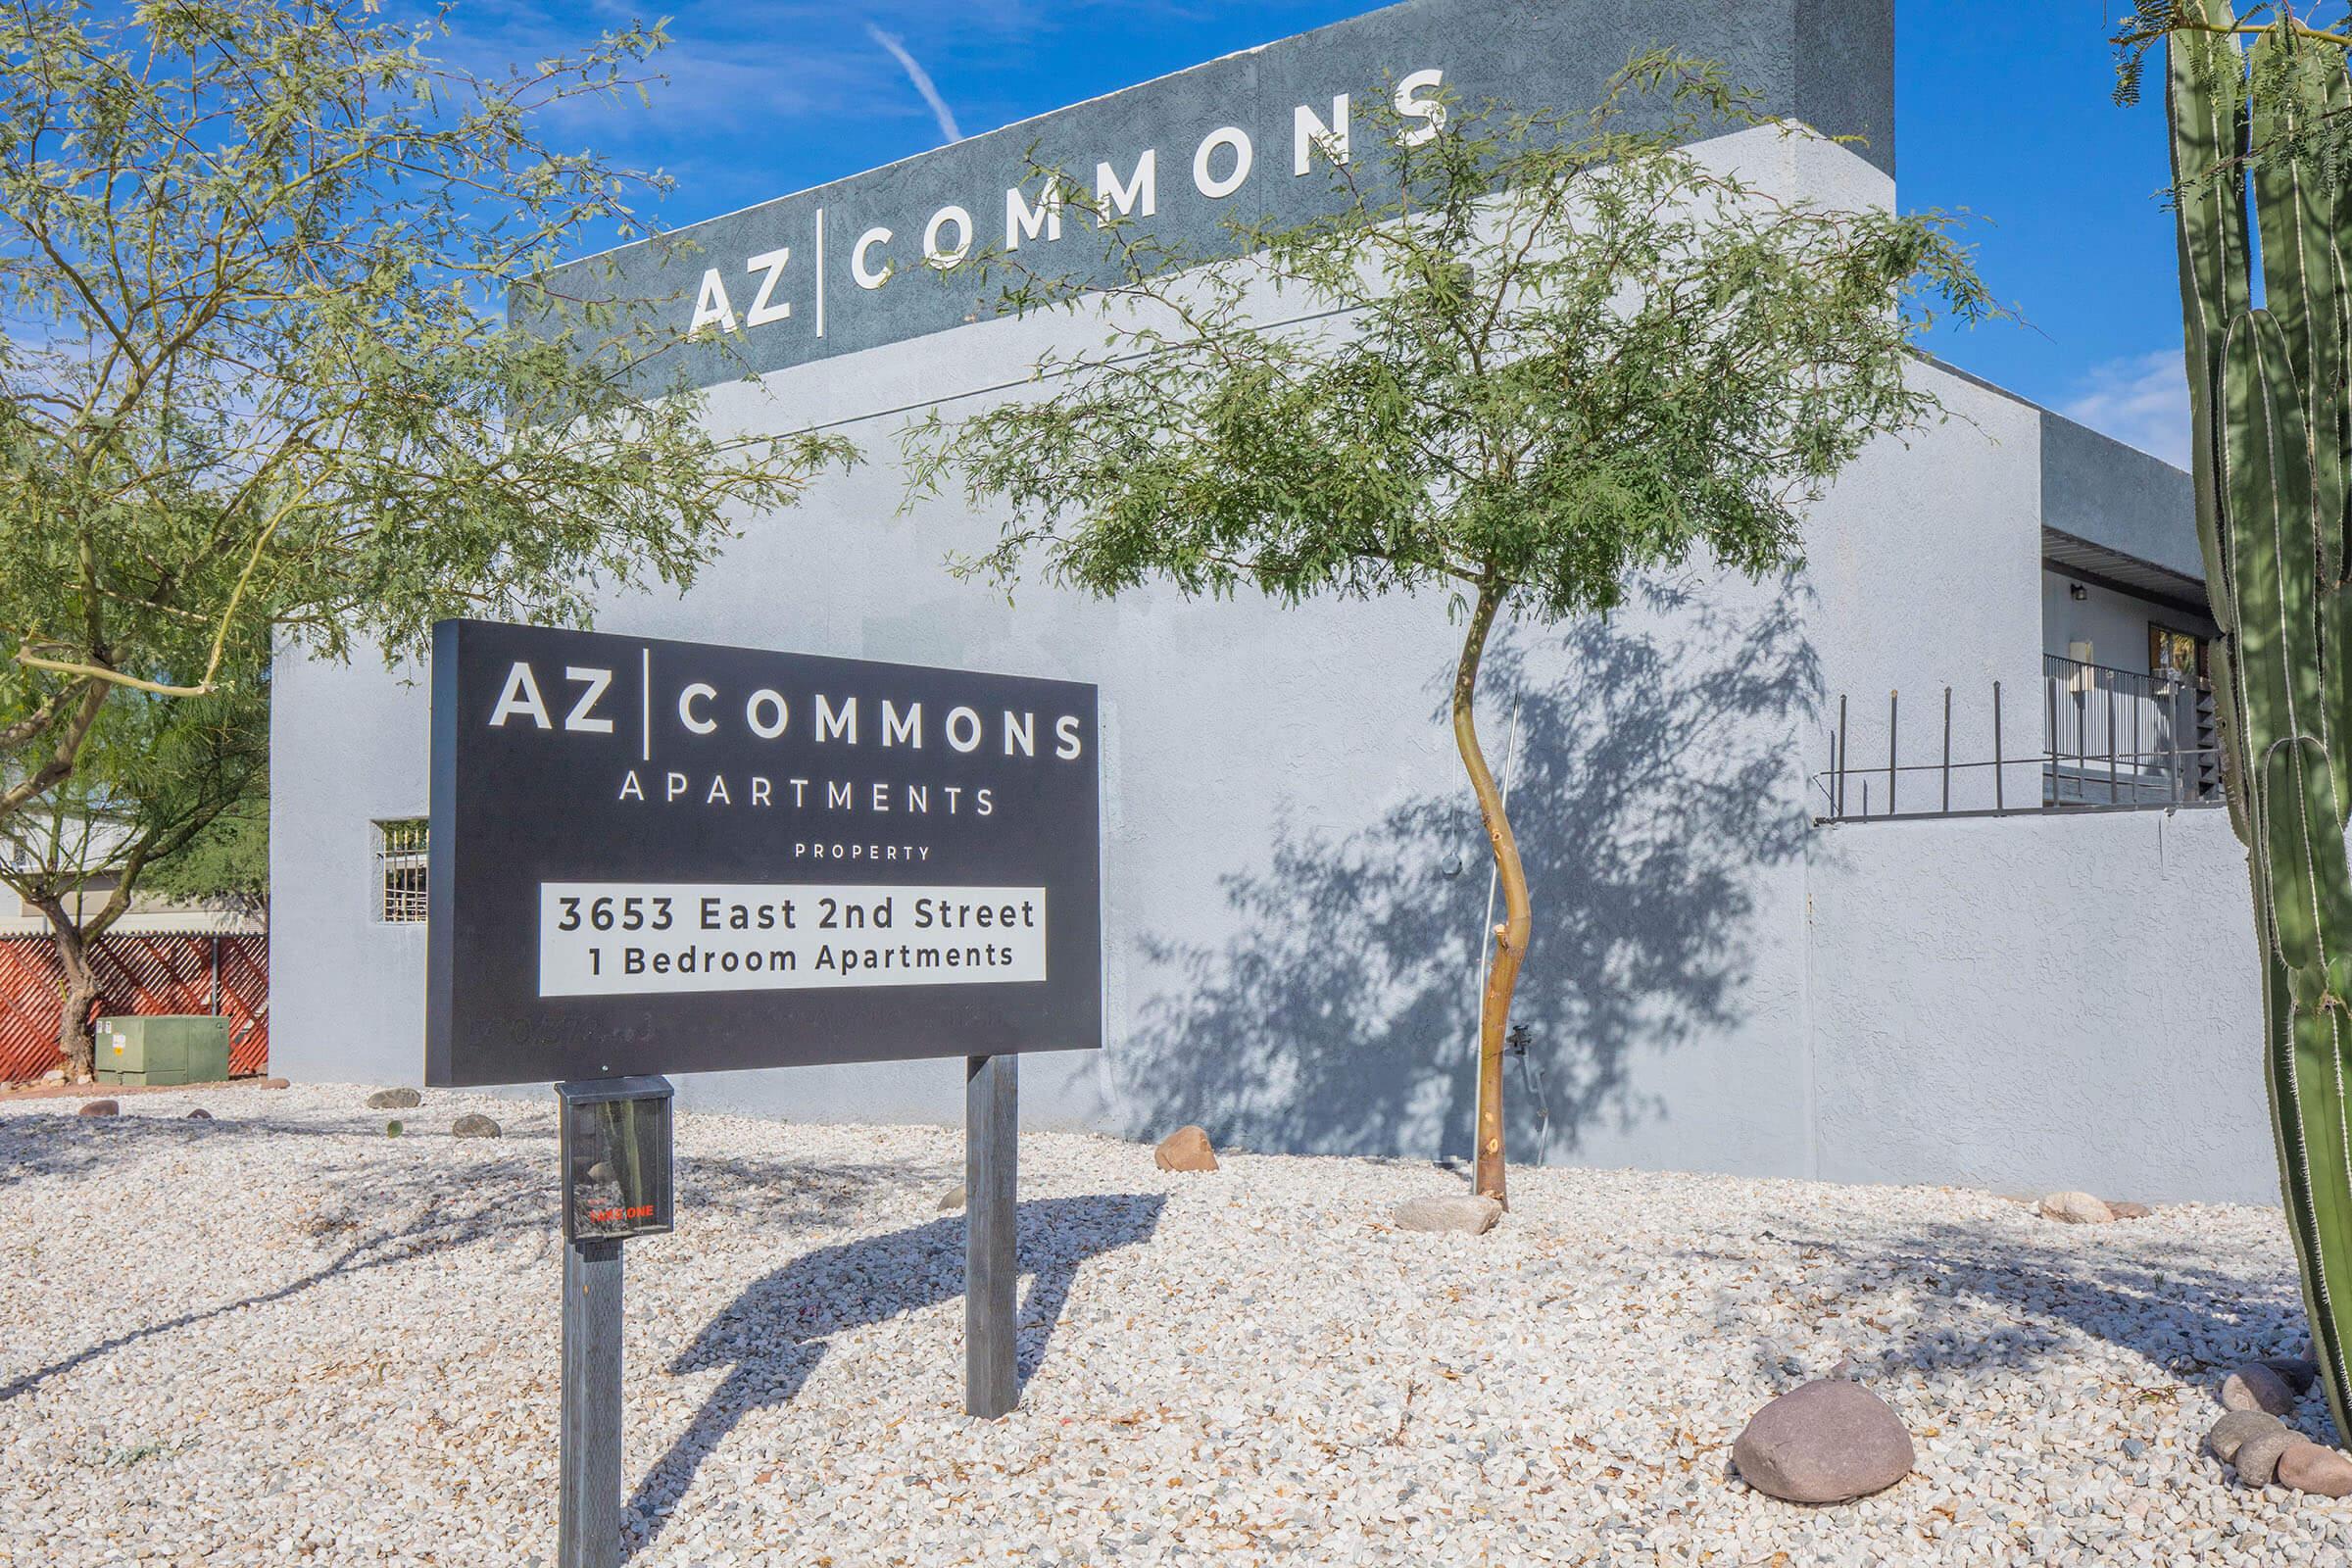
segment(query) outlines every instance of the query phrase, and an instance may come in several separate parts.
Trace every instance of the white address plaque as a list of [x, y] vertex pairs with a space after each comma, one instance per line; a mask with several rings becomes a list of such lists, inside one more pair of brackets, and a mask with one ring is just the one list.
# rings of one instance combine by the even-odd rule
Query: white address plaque
[[540, 886], [540, 996], [549, 997], [1035, 982], [1047, 980], [1046, 890], [1042, 887], [779, 884], [552, 882]]

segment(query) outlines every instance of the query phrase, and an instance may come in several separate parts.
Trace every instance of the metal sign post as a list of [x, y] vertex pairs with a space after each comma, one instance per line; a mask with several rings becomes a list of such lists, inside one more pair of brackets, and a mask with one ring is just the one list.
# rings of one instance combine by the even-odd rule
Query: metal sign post
[[616, 1240], [577, 1239], [566, 1242], [564, 1255], [559, 1435], [560, 1487], [557, 1559], [560, 1568], [618, 1568], [621, 1544], [622, 1243]]
[[965, 1371], [967, 1415], [992, 1419], [1007, 1414], [1017, 1401], [1017, 1055], [972, 1056], [966, 1061], [966, 1213]]
[[666, 1233], [674, 1227], [670, 1083], [657, 1076], [559, 1084], [564, 1260], [559, 1440], [558, 1568], [617, 1568], [621, 1558], [621, 1471], [623, 1244], [629, 1237]]

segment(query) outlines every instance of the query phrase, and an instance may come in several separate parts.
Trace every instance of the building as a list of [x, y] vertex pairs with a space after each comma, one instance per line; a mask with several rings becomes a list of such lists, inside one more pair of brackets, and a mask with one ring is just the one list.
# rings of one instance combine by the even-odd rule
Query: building
[[[1503, 758], [1537, 900], [1538, 931], [1515, 1015], [1531, 1033], [1510, 1093], [1516, 1157], [1858, 1180], [2084, 1187], [2132, 1198], [2275, 1200], [2246, 878], [2203, 743], [2201, 572], [2184, 475], [1944, 365], [1916, 368], [1955, 417], [1867, 453], [1808, 519], [1808, 565], [1765, 586], [1699, 570], [1654, 581], [1612, 622], [1516, 633], [1493, 661], [1487, 736]], [[1290, 611], [1144, 594], [1111, 605], [1030, 588], [1014, 609], [941, 564], [995, 538], [996, 520], [934, 505], [903, 517], [892, 435], [912, 409], [1008, 394], [1044, 348], [1095, 329], [1067, 318], [998, 319], [944, 290], [891, 289], [891, 270], [1005, 232], [1047, 246], [1054, 225], [1019, 190], [1030, 154], [1102, 174], [1157, 223], [1204, 242], [1236, 199], [1283, 216], [1309, 200], [1293, 159], [1352, 94], [1433, 81], [1525, 105], [1588, 103], [1636, 43], [1623, 8], [1531, 0], [1415, 0], [702, 224], [691, 271], [643, 248], [617, 256], [633, 285], [711, 324], [710, 417], [735, 428], [838, 428], [878, 461], [822, 482], [797, 512], [760, 519], [689, 596], [609, 595], [601, 630], [1092, 680], [1102, 689], [1107, 1051], [1026, 1065], [1028, 1121], [1144, 1135], [1188, 1120], [1250, 1148], [1428, 1155], [1467, 1152], [1478, 962], [1489, 894], [1482, 838], [1439, 710], [1457, 648], [1442, 605], [1395, 599]], [[394, 671], [282, 660], [274, 681], [275, 1069], [301, 1080], [413, 1082], [420, 1071], [424, 954], [415, 839], [426, 808], [427, 690]], [[1866, 146], [1745, 132], [1701, 147], [1772, 192], [1852, 204], [1894, 200], [1891, 0], [1664, 0], [1636, 10], [1657, 40], [1700, 39], [1781, 114]], [[811, 1118], [957, 1119], [960, 1074], [939, 1062], [701, 1077], [680, 1083], [682, 1103]]]

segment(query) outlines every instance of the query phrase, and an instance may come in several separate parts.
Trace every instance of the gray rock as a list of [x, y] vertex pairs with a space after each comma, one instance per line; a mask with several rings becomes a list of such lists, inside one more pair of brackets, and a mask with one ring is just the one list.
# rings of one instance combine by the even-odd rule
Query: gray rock
[[2295, 1357], [2273, 1357], [2264, 1359], [2262, 1364], [2282, 1378], [2298, 1396], [2308, 1395], [2318, 1380], [2319, 1368], [2315, 1360]]
[[2274, 1481], [2278, 1460], [2291, 1448], [2309, 1441], [2300, 1433], [2282, 1426], [2248, 1438], [2238, 1448], [2231, 1462], [2241, 1483], [2252, 1488], [2268, 1487]]
[[1471, 1195], [1413, 1198], [1397, 1205], [1392, 1220], [1396, 1228], [1403, 1231], [1481, 1235], [1492, 1229], [1503, 1212], [1501, 1204], [1489, 1197]]
[[119, 1102], [113, 1099], [101, 1099], [83, 1102], [78, 1106], [76, 1114], [83, 1117], [109, 1117], [119, 1115], [121, 1110]]
[[2270, 1367], [2257, 1363], [2236, 1369], [2224, 1381], [2220, 1396], [2224, 1408], [2235, 1411], [2260, 1411], [2277, 1417], [2291, 1413], [2297, 1402], [2297, 1396], [2285, 1379]]
[[945, 1212], [960, 1210], [966, 1205], [966, 1189], [960, 1184], [946, 1191], [938, 1200], [937, 1207], [939, 1211]]
[[2352, 1459], [2336, 1449], [2304, 1441], [2290, 1447], [2278, 1461], [2276, 1479], [2278, 1483], [2303, 1493], [2334, 1498], [2352, 1495]]
[[416, 1089], [402, 1087], [377, 1091], [367, 1096], [366, 1104], [370, 1109], [400, 1109], [416, 1107], [420, 1102], [420, 1095]]
[[1841, 1379], [1810, 1383], [1764, 1405], [1735, 1441], [1733, 1459], [1742, 1480], [1758, 1491], [1786, 1500], [1808, 1503], [1843, 1502], [1884, 1490], [1909, 1474], [1917, 1458], [1911, 1439], [1901, 1420], [1886, 1402], [1861, 1385]]
[[2244, 1443], [2263, 1433], [2283, 1428], [2278, 1417], [2256, 1411], [2233, 1411], [2221, 1418], [2211, 1430], [2206, 1441], [2207, 1451], [2225, 1462], [2231, 1462]]
[[452, 1136], [458, 1138], [497, 1138], [502, 1136], [502, 1129], [496, 1121], [486, 1115], [470, 1112], [460, 1115], [454, 1120], [451, 1130]]
[[2070, 1224], [2110, 1224], [2117, 1218], [2110, 1206], [2094, 1196], [2083, 1192], [2061, 1192], [2050, 1194], [2041, 1200], [2037, 1210], [2043, 1217]]

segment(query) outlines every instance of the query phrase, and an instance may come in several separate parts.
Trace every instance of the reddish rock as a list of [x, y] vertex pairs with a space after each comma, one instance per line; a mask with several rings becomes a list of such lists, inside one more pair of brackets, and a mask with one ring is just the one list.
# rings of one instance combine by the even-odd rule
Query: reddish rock
[[121, 1110], [119, 1102], [113, 1099], [100, 1099], [86, 1102], [79, 1105], [76, 1114], [85, 1117], [107, 1117], [119, 1115]]
[[2110, 1210], [2116, 1220], [2139, 1220], [2153, 1217], [2153, 1209], [2144, 1204], [2132, 1201], [2117, 1201], [2108, 1203]]
[[1160, 1142], [1155, 1151], [1155, 1163], [1161, 1170], [1186, 1172], [1213, 1172], [1219, 1168], [1208, 1135], [1197, 1124], [1178, 1128]]
[[1733, 1460], [1742, 1480], [1755, 1490], [1786, 1500], [1807, 1503], [1832, 1503], [1851, 1500], [1893, 1485], [1910, 1473], [1916, 1458], [1913, 1443], [1901, 1420], [1884, 1400], [1855, 1382], [1834, 1379], [1810, 1383], [1764, 1405], [1735, 1442]]
[[208, 1110], [202, 1107], [195, 1107], [186, 1112], [184, 1119], [204, 1120], [209, 1121], [214, 1119], [213, 1114]]
[[2289, 1448], [2278, 1461], [2276, 1477], [2278, 1483], [2304, 1493], [2335, 1498], [2352, 1495], [2352, 1459], [2336, 1449], [2306, 1442]]

